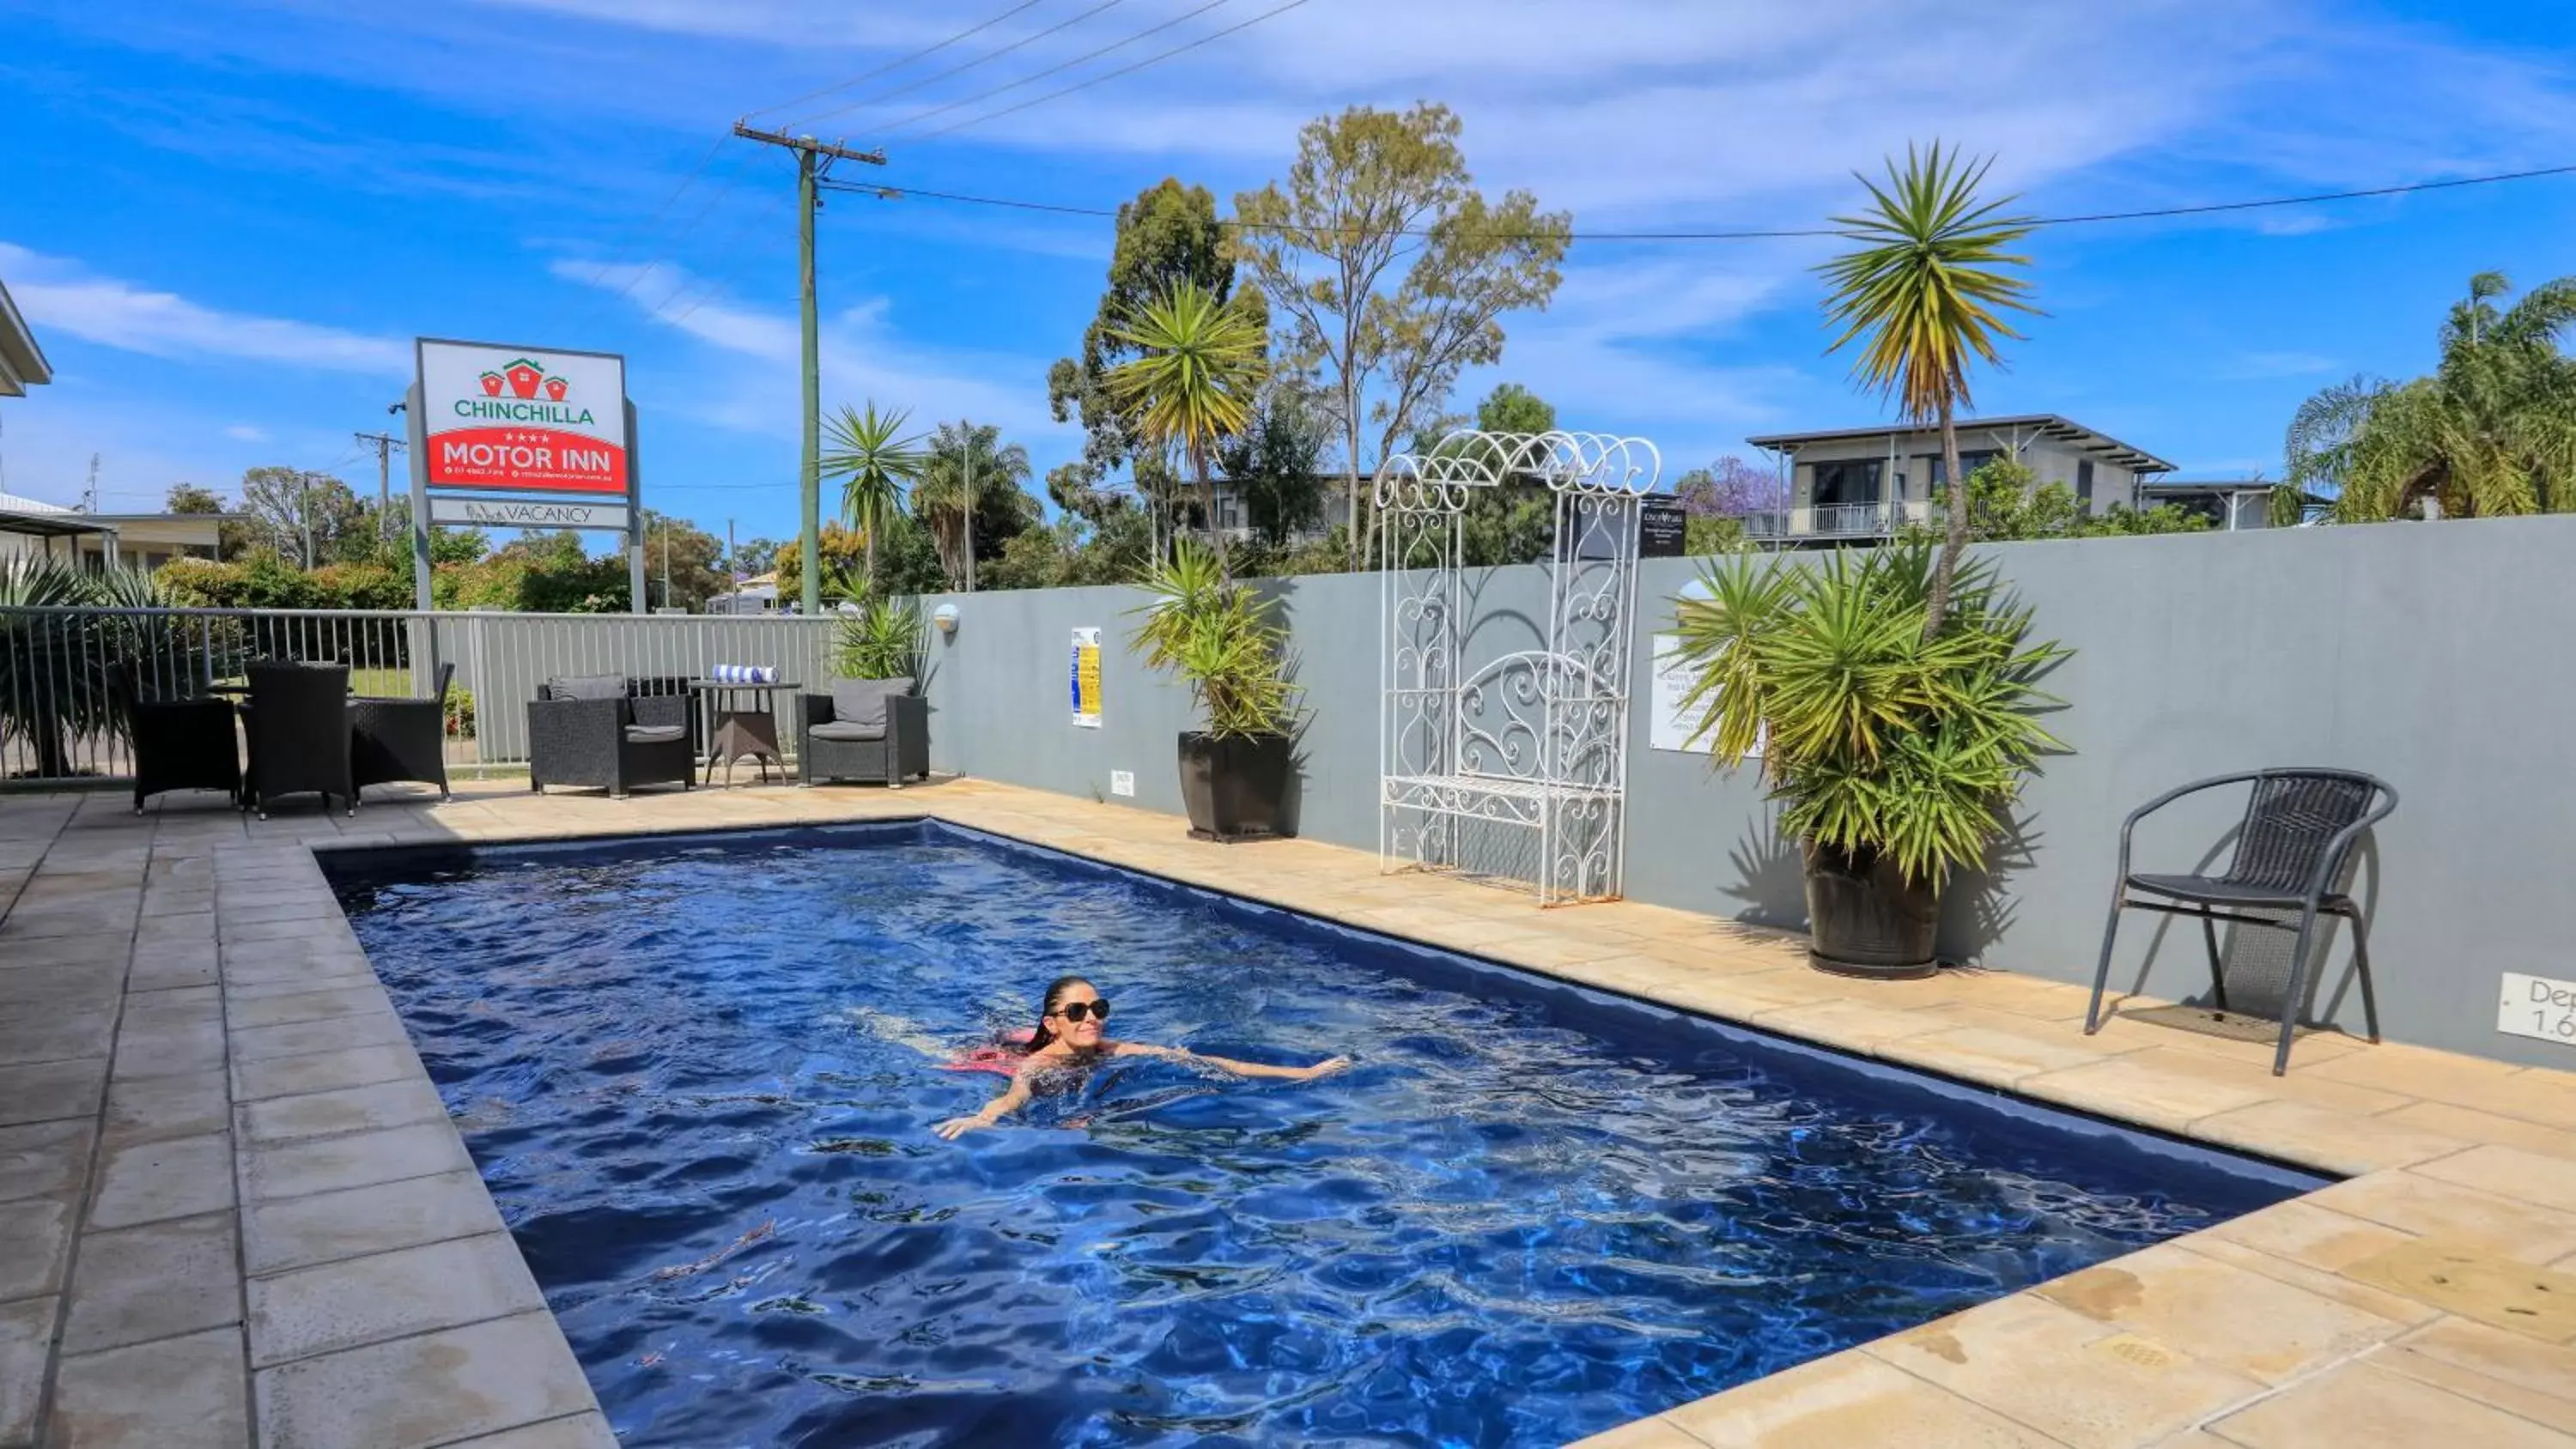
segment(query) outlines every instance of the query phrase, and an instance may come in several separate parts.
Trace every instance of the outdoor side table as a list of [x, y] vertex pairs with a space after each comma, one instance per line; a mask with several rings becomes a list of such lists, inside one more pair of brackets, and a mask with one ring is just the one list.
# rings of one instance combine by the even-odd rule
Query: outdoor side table
[[769, 765], [777, 763], [784, 777], [785, 767], [778, 740], [776, 717], [770, 696], [779, 692], [794, 692], [802, 687], [794, 681], [748, 684], [691, 679], [687, 688], [703, 698], [712, 715], [706, 764], [706, 783], [711, 784], [718, 761], [724, 764], [728, 788], [733, 784], [733, 766], [740, 757], [751, 756], [759, 762], [762, 782], [767, 783]]

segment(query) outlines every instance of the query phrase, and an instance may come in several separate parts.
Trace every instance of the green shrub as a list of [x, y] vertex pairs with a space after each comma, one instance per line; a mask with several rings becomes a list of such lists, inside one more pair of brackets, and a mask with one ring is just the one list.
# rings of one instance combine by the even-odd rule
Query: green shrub
[[1208, 734], [1223, 737], [1292, 732], [1298, 712], [1285, 651], [1286, 633], [1273, 620], [1274, 605], [1227, 576], [1214, 554], [1185, 538], [1177, 543], [1171, 560], [1150, 570], [1140, 583], [1154, 598], [1135, 612], [1144, 616], [1130, 642], [1145, 653], [1147, 665], [1185, 679], [1206, 717]]
[[833, 666], [838, 677], [856, 679], [922, 678], [924, 649], [922, 617], [914, 604], [879, 599], [856, 614], [842, 614], [837, 625]]
[[449, 736], [460, 739], [473, 739], [476, 735], [475, 699], [472, 691], [461, 686], [452, 685], [448, 691], [445, 715], [445, 731]]

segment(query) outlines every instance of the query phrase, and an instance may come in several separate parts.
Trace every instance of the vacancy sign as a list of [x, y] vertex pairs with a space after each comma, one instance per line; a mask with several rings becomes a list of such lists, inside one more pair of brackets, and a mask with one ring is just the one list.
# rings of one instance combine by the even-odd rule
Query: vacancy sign
[[621, 356], [420, 339], [418, 355], [426, 485], [431, 489], [574, 493], [622, 498], [630, 491], [623, 362]]

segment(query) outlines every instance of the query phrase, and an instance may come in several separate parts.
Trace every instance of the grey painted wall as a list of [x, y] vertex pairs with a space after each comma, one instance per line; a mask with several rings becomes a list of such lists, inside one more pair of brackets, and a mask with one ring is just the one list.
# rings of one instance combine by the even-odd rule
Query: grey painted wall
[[[2389, 1037], [2522, 1062], [2576, 1068], [2576, 1051], [2494, 1031], [2499, 972], [2576, 976], [2567, 948], [2576, 914], [2563, 841], [2576, 814], [2576, 777], [2554, 726], [2576, 715], [2576, 678], [2558, 635], [2576, 607], [2576, 517], [2010, 544], [1995, 552], [2036, 612], [2039, 630], [2076, 650], [2049, 683], [2069, 703], [2050, 723], [2071, 748], [2030, 784], [1991, 877], [1959, 881], [1948, 902], [1944, 950], [1992, 966], [2089, 983], [2124, 814], [2161, 790], [2205, 775], [2289, 763], [2358, 767], [2390, 780], [2404, 801], [2364, 848], [2354, 889], [2369, 905], [2383, 1025]], [[1107, 588], [949, 596], [962, 615], [956, 636], [932, 643], [935, 766], [1064, 793], [1108, 800], [1112, 769], [1133, 770], [1139, 808], [1178, 812], [1173, 737], [1194, 722], [1185, 690], [1146, 672], [1125, 645], [1135, 593]], [[1794, 847], [1777, 839], [1752, 774], [1720, 775], [1704, 757], [1649, 750], [1645, 651], [1694, 563], [1656, 559], [1643, 566], [1630, 760], [1627, 892], [1633, 899], [1792, 928], [1804, 919]], [[1303, 738], [1302, 833], [1363, 849], [1376, 846], [1378, 580], [1368, 575], [1280, 581], [1313, 717]], [[2196, 928], [2130, 912], [2113, 978], [2167, 997], [2196, 998], [2208, 984]], [[1478, 657], [1531, 645], [1545, 602], [1545, 572], [1534, 565], [1483, 576]], [[2208, 810], [2163, 813], [2138, 838], [2140, 868], [2189, 868], [2220, 847], [2242, 798]], [[1071, 725], [1066, 671], [1071, 628], [1103, 628], [1103, 728]], [[2251, 930], [2227, 945], [2247, 999], [2284, 979], [2287, 936]], [[2359, 1028], [2347, 941], [2337, 937], [2311, 1007], [2318, 1017]]]

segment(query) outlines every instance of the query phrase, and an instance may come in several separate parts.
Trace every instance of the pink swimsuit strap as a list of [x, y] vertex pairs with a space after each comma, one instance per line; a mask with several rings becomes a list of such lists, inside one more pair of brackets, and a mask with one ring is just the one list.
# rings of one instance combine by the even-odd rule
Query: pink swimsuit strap
[[942, 1069], [954, 1071], [987, 1072], [1014, 1077], [1028, 1054], [1027, 1043], [1035, 1037], [1030, 1029], [1017, 1029], [1003, 1034], [996, 1042], [964, 1050], [942, 1065]]

